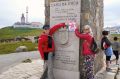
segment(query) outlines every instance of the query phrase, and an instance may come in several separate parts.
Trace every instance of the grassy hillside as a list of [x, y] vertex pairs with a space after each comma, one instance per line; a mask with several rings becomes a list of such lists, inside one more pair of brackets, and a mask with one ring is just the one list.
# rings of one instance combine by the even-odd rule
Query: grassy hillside
[[[7, 27], [0, 29], [0, 39], [5, 39], [14, 38], [18, 36], [22, 37], [27, 36], [39, 36], [42, 32], [42, 30], [41, 29], [37, 29], [23, 28], [16, 28], [10, 27]], [[17, 47], [22, 46], [26, 46], [28, 49], [28, 51], [38, 50], [35, 48], [37, 47], [37, 43], [33, 43], [29, 41], [22, 41], [20, 42], [14, 42], [4, 43], [0, 43], [0, 54], [5, 54], [14, 53]]]
[[5, 43], [0, 43], [0, 54], [5, 54], [14, 53], [17, 47], [22, 46], [26, 46], [28, 49], [28, 51], [32, 51], [37, 50], [36, 47], [37, 47], [37, 43], [33, 43], [29, 41], [25, 41], [23, 42], [19, 42]]
[[112, 38], [113, 37], [115, 36], [120, 38], [120, 34], [112, 34]]
[[120, 34], [111, 34], [111, 41], [113, 41], [114, 37], [118, 37], [118, 41], [120, 42]]
[[23, 28], [16, 28], [10, 27], [7, 27], [0, 29], [0, 39], [14, 38], [18, 36], [23, 36], [21, 37], [26, 36], [37, 36], [41, 34], [42, 30], [41, 29], [37, 29]]

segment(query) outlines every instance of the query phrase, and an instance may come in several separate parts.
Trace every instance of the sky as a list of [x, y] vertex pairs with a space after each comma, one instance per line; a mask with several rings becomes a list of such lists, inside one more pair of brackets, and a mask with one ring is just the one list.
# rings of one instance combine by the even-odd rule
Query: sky
[[[0, 28], [7, 26], [10, 26], [14, 24], [15, 22], [20, 21], [21, 14], [26, 12], [26, 6], [30, 7], [29, 8], [29, 13], [28, 18], [29, 16], [28, 21], [31, 22], [40, 22], [44, 24], [45, 17], [44, 14], [44, 0], [0, 0], [0, 7], [1, 5], [0, 10]], [[105, 27], [109, 26], [107, 27], [113, 26], [120, 25], [120, 9], [119, 11], [120, 5], [120, 0], [104, 0], [104, 25]]]
[[120, 25], [120, 0], [104, 0], [104, 26], [107, 27], [116, 26]]
[[45, 10], [44, 5], [44, 0], [0, 0], [0, 28], [7, 26], [10, 26], [14, 24], [14, 23], [19, 21], [20, 23], [21, 14], [24, 13], [25, 15], [26, 10], [26, 6], [30, 7], [29, 8], [28, 10], [29, 12], [28, 17], [28, 21], [31, 22], [39, 22], [44, 23], [44, 17], [45, 19], [44, 14], [44, 8]]

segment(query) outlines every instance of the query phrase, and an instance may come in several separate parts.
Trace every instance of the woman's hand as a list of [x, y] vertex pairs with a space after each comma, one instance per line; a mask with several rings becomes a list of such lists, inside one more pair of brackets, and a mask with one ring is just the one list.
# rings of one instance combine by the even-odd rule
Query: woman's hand
[[79, 29], [80, 27], [80, 26], [77, 22], [75, 26], [76, 26], [76, 29]]

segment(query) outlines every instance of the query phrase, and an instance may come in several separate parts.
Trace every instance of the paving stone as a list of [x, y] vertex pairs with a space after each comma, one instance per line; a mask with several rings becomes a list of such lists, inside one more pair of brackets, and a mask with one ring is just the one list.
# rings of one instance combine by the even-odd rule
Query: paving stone
[[33, 76], [29, 78], [27, 79], [40, 79], [40, 77]]
[[104, 75], [105, 71], [105, 67], [104, 67], [95, 75], [95, 79], [103, 79], [105, 74]]
[[116, 73], [117, 73], [118, 69], [118, 67], [117, 66], [110, 68], [112, 69], [111, 72]]
[[114, 79], [115, 77], [116, 73], [108, 72], [106, 72], [104, 79]]
[[43, 71], [43, 61], [41, 60], [35, 60], [31, 63], [22, 63], [13, 67], [9, 69], [5, 72], [4, 71], [1, 75], [0, 73], [0, 79], [39, 79], [40, 78]]
[[[110, 65], [110, 68], [113, 69], [109, 72], [108, 73], [105, 69], [105, 65], [103, 68], [104, 69], [101, 69], [100, 73], [98, 72], [95, 77], [97, 77], [94, 79], [115, 79], [116, 76], [116, 79], [120, 79], [120, 65], [116, 65], [114, 60]], [[112, 56], [113, 59], [116, 59], [114, 58], [116, 57]], [[120, 61], [119, 62], [120, 64]]]
[[120, 79], [120, 74], [116, 76], [116, 79]]

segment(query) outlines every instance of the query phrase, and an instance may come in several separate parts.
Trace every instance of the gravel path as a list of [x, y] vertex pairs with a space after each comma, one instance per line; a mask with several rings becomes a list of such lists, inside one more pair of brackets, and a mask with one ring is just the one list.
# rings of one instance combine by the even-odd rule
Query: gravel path
[[40, 79], [41, 75], [43, 71], [43, 61], [39, 59], [40, 60], [34, 60], [30, 63], [21, 63], [11, 68], [10, 68], [6, 71], [0, 74], [0, 79]]
[[29, 58], [30, 59], [40, 59], [40, 55], [38, 51], [33, 51], [29, 52], [24, 52], [14, 53], [10, 54], [0, 55], [0, 73], [2, 73], [2, 72], [7, 70], [8, 68], [13, 66], [19, 63], [21, 63], [21, 61], [22, 61]]

